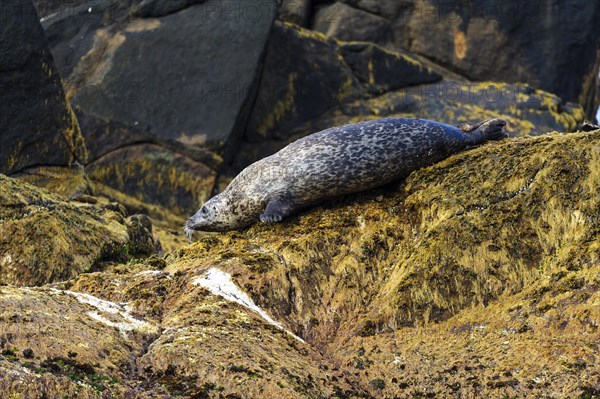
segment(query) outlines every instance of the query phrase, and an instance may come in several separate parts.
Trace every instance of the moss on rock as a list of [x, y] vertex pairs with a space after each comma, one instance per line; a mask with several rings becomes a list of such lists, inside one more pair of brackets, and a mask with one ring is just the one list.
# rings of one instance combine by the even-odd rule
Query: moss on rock
[[[23, 182], [0, 175], [0, 284], [37, 285], [73, 278], [79, 273], [92, 270], [107, 261], [126, 261], [133, 252], [148, 254], [147, 247], [141, 248], [131, 241], [125, 217], [120, 208], [107, 202], [103, 204], [92, 197], [92, 201], [81, 198], [81, 202], [64, 198]], [[130, 252], [134, 247], [139, 250]], [[138, 241], [142, 241], [141, 235]]]

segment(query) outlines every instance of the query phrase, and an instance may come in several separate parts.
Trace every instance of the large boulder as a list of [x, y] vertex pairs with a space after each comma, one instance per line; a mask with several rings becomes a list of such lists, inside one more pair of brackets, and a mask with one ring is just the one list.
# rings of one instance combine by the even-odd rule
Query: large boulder
[[472, 80], [492, 80], [519, 83], [525, 82], [534, 87], [554, 93], [569, 101], [578, 100], [583, 88], [583, 77], [591, 72], [600, 36], [600, 4], [582, 0], [559, 3], [515, 0], [500, 2], [489, 0], [473, 2], [459, 2], [451, 0], [418, 0], [400, 1], [343, 0], [323, 5], [316, 5], [314, 9], [313, 28], [319, 31], [344, 40], [369, 40], [394, 48], [401, 48], [427, 57], [455, 71]]
[[37, 166], [46, 166], [69, 165], [76, 161], [85, 162], [86, 156], [85, 146], [77, 122], [65, 95], [61, 79], [57, 72], [43, 30], [30, 0], [1, 2], [2, 22], [0, 28], [0, 91], [3, 97], [0, 106], [0, 173], [8, 174], [22, 171]]
[[124, 210], [117, 204], [102, 202], [93, 197], [85, 196], [72, 201], [26, 183], [0, 175], [0, 284], [26, 285], [31, 286], [70, 279], [83, 272], [99, 268], [106, 262], [124, 261], [132, 257], [146, 256], [154, 254], [156, 250], [152, 233], [152, 226], [147, 217], [135, 217], [125, 218]]

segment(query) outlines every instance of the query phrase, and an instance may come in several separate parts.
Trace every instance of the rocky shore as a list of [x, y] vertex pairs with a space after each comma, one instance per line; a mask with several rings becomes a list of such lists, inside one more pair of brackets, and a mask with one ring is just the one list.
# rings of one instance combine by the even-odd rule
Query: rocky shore
[[[600, 5], [555, 10], [508, 1], [498, 6], [482, 0], [466, 10], [427, 0], [406, 2], [270, 0], [114, 0], [49, 2], [38, 0], [4, 4], [0, 37], [0, 87], [4, 94], [0, 115], [0, 398], [600, 398], [600, 128], [583, 122], [600, 105], [598, 44]], [[305, 135], [327, 127], [382, 117], [421, 117], [452, 124], [497, 117], [507, 120], [510, 138], [467, 150], [386, 186], [319, 204], [275, 225], [260, 224], [229, 233], [196, 233], [191, 244], [182, 233], [185, 219], [248, 164]], [[572, 28], [566, 29], [556, 16], [568, 12]]]

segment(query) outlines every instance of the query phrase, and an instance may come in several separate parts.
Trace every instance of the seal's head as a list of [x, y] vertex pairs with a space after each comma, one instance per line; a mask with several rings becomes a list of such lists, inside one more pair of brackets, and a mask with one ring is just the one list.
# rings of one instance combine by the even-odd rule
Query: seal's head
[[221, 232], [238, 229], [245, 227], [258, 219], [258, 215], [263, 208], [264, 210], [264, 205], [253, 206], [248, 200], [242, 201], [240, 197], [235, 190], [227, 190], [205, 202], [198, 212], [188, 219], [185, 226], [185, 232], [187, 237], [191, 240], [193, 231], [217, 232]]
[[191, 217], [186, 221], [185, 232], [190, 240], [194, 230], [211, 232], [218, 231], [225, 231], [234, 229], [235, 220], [231, 218], [232, 210], [228, 203], [227, 198], [221, 195], [217, 195], [209, 200]]

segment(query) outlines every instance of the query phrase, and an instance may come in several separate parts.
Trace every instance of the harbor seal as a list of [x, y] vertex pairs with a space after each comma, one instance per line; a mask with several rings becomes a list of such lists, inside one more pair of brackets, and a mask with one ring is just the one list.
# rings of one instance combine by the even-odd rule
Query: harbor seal
[[225, 231], [243, 228], [259, 220], [268, 223], [278, 222], [301, 209], [327, 198], [335, 197], [376, 187], [407, 176], [412, 171], [436, 163], [461, 150], [482, 144], [489, 140], [497, 140], [507, 137], [503, 129], [506, 124], [504, 120], [494, 119], [474, 124], [468, 123], [456, 127], [432, 121], [419, 119], [386, 118], [326, 129], [295, 141], [273, 155], [256, 162], [242, 171], [223, 192], [208, 200], [195, 215], [188, 219], [185, 228], [186, 235], [190, 238], [194, 230], [207, 231]]

